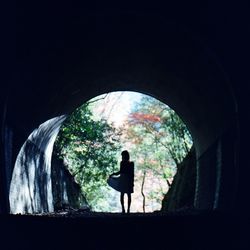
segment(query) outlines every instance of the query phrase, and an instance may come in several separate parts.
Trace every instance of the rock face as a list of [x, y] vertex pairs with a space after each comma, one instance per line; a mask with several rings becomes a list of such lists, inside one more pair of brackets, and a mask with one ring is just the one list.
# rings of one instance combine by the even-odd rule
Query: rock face
[[52, 187], [54, 206], [54, 210], [56, 211], [65, 209], [65, 207], [75, 208], [79, 208], [83, 206], [88, 206], [87, 202], [84, 196], [82, 195], [80, 185], [76, 183], [73, 177], [66, 167], [64, 166], [63, 161], [54, 156], [53, 158], [52, 156], [52, 167], [51, 165], [52, 173]]
[[10, 188], [9, 200], [11, 213], [37, 213], [52, 212], [55, 210], [63, 209], [64, 206], [78, 208], [84, 205], [88, 205], [85, 199], [81, 194], [80, 186], [75, 182], [73, 177], [61, 162], [53, 157], [52, 161], [52, 155], [54, 142], [61, 126], [66, 117], [64, 116], [60, 116], [49, 120], [39, 126], [38, 129], [34, 130], [23, 145], [18, 155], [13, 172]]
[[10, 213], [33, 213], [50, 212], [54, 211], [52, 190], [51, 169], [51, 160], [54, 142], [62, 123], [65, 119], [65, 116], [61, 116], [49, 120], [42, 124], [35, 130], [30, 135], [22, 147], [18, 155], [13, 172], [10, 188], [9, 200], [10, 204]]
[[169, 190], [165, 196], [162, 202], [162, 211], [174, 211], [179, 209], [192, 207], [194, 203], [195, 192], [196, 176], [196, 160], [195, 151], [193, 147], [182, 163], [178, 166], [176, 176], [175, 174], [174, 180]]

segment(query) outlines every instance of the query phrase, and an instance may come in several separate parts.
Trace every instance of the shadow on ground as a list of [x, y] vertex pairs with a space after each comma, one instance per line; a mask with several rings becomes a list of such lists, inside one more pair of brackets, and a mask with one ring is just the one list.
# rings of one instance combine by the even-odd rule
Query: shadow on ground
[[0, 217], [1, 229], [1, 244], [7, 246], [0, 249], [89, 249], [96, 249], [100, 250], [107, 249], [115, 249], [119, 250], [132, 249], [195, 249], [200, 249], [204, 250], [209, 249], [240, 249], [240, 223], [237, 218], [229, 214], [223, 214], [218, 212], [182, 213], [163, 214], [158, 213], [144, 214], [131, 214], [127, 215], [104, 213], [79, 213], [70, 212], [66, 213], [41, 215], [9, 215]]

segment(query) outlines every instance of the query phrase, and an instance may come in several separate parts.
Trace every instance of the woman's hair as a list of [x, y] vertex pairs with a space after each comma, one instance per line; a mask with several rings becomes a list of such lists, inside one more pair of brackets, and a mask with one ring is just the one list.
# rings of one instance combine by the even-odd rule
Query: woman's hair
[[124, 152], [123, 150], [121, 154], [124, 160], [129, 160], [129, 156], [130, 158], [129, 153], [127, 150], [124, 150]]

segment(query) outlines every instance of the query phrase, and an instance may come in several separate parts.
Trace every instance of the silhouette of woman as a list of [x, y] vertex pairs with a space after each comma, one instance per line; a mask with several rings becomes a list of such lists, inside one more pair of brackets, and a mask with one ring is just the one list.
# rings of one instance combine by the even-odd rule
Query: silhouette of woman
[[[111, 187], [120, 192], [121, 192], [120, 196], [120, 200], [122, 208], [122, 213], [125, 213], [124, 200], [124, 194], [126, 193], [128, 198], [128, 202], [127, 213], [130, 213], [131, 197], [131, 193], [133, 193], [134, 179], [134, 162], [129, 161], [130, 155], [129, 157], [129, 152], [126, 150], [121, 153], [122, 157], [122, 161], [120, 163], [120, 171], [114, 173], [109, 176], [108, 183]], [[119, 175], [119, 177], [113, 177], [116, 176]]]

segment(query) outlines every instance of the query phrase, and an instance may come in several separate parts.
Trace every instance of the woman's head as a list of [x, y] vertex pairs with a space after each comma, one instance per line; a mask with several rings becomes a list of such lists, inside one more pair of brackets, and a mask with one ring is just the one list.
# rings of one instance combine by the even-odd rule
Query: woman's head
[[122, 154], [122, 160], [125, 161], [129, 161], [129, 152], [127, 150], [123, 150], [125, 151], [122, 151], [121, 156]]

